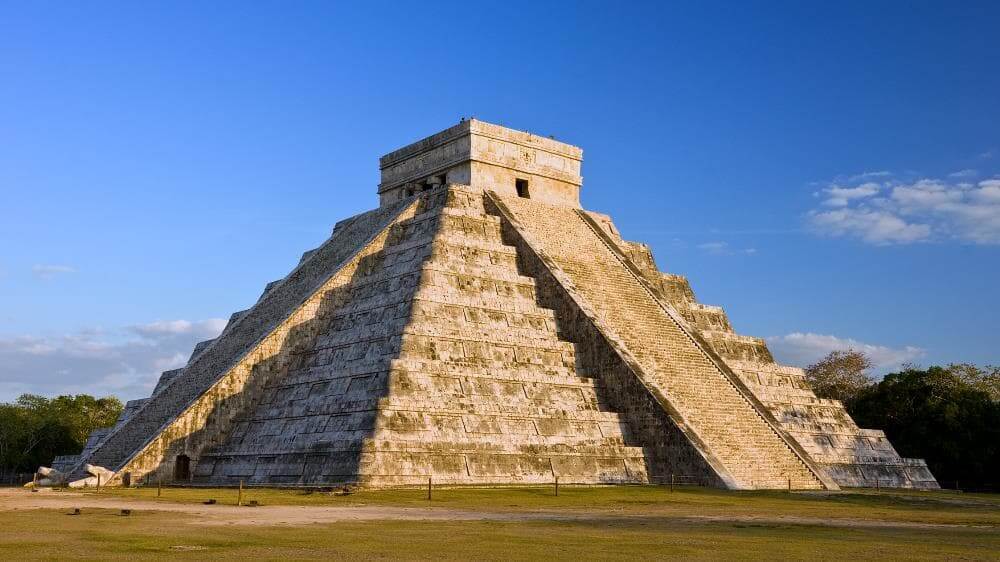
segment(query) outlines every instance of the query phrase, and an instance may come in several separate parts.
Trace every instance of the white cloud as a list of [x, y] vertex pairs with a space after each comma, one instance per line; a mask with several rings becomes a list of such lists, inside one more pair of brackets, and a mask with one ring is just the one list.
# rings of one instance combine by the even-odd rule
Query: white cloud
[[875, 245], [904, 244], [925, 241], [953, 240], [981, 244], [1000, 244], [1000, 179], [989, 179], [974, 183], [942, 179], [927, 178], [908, 182], [890, 179], [881, 183], [865, 182], [854, 186], [833, 182], [816, 194], [822, 197], [821, 207], [807, 213], [808, 220], [813, 230], [826, 235], [857, 238]]
[[732, 248], [727, 242], [721, 241], [713, 241], [700, 244], [696, 247], [710, 254], [715, 255], [723, 256], [740, 254], [747, 255], [753, 255], [757, 253], [757, 248], [746, 248], [740, 249]]
[[913, 214], [919, 212], [923, 209], [933, 209], [944, 205], [961, 201], [963, 194], [960, 190], [939, 180], [922, 179], [908, 185], [897, 185], [892, 188], [890, 197], [892, 201], [898, 205], [899, 210], [905, 214]]
[[8, 401], [25, 392], [49, 395], [85, 393], [102, 396], [112, 394], [126, 400], [148, 396], [162, 371], [184, 366], [196, 342], [217, 336], [226, 323], [222, 318], [194, 322], [184, 321], [155, 322], [112, 332], [92, 329], [59, 336], [32, 336], [0, 337], [0, 401]]
[[814, 226], [825, 233], [837, 236], [854, 236], [874, 244], [908, 243], [923, 240], [929, 237], [931, 230], [930, 226], [923, 224], [911, 224], [889, 212], [867, 209], [841, 209], [832, 211], [809, 213]]
[[996, 179], [992, 180], [987, 180], [979, 183], [979, 190], [973, 193], [971, 197], [973, 200], [986, 203], [1000, 204], [1000, 179]]
[[154, 360], [153, 365], [155, 372], [160, 373], [164, 371], [170, 370], [182, 367], [186, 364], [188, 359], [190, 356], [190, 351], [186, 354], [181, 352], [177, 352], [168, 357], [159, 357]]
[[720, 253], [724, 252], [728, 250], [728, 243], [724, 242], [707, 242], [698, 245], [699, 248], [706, 251], [710, 253]]
[[858, 174], [852, 176], [847, 180], [852, 182], [863, 181], [878, 178], [882, 178], [889, 177], [893, 175], [890, 171], [886, 171], [882, 171], [866, 172]]
[[63, 265], [43, 265], [39, 264], [32, 267], [32, 274], [37, 278], [41, 280], [49, 280], [59, 275], [74, 273], [77, 271], [74, 267]]
[[130, 330], [140, 335], [148, 337], [155, 337], [165, 335], [177, 335], [192, 334], [201, 337], [213, 337], [222, 331], [227, 322], [222, 319], [209, 319], [204, 321], [194, 322], [183, 320], [160, 321], [128, 327]]
[[846, 188], [833, 185], [823, 190], [827, 197], [823, 205], [838, 207], [845, 206], [852, 200], [866, 198], [877, 194], [880, 189], [880, 184], [873, 182], [866, 182], [856, 187], [850, 188]]
[[896, 348], [866, 343], [850, 338], [841, 338], [831, 335], [795, 332], [782, 336], [775, 336], [766, 338], [769, 347], [777, 360], [782, 363], [805, 367], [823, 358], [832, 351], [853, 349], [866, 353], [872, 361], [876, 370], [884, 373], [900, 367], [903, 363], [911, 362], [925, 355], [925, 350], [914, 346], [907, 346]]
[[970, 178], [974, 177], [978, 175], [978, 171], [974, 169], [964, 169], [952, 173], [947, 176], [954, 178]]

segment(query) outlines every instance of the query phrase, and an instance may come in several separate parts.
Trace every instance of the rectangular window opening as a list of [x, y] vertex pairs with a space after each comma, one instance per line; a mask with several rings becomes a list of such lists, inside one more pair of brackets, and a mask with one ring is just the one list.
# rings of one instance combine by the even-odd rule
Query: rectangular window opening
[[524, 198], [530, 198], [528, 186], [528, 180], [522, 179], [516, 179], [515, 182], [516, 191], [518, 196]]

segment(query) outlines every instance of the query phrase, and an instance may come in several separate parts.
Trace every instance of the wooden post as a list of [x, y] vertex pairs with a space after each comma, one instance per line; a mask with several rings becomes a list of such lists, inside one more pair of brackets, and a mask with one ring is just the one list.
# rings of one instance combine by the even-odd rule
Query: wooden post
[[157, 487], [157, 498], [161, 497], [162, 489], [162, 476], [158, 476]]
[[96, 492], [99, 493], [100, 491], [101, 479], [101, 475], [97, 473], [96, 478], [97, 476]]
[[878, 478], [876, 478], [876, 491], [879, 492], [880, 490], [880, 479]]
[[244, 481], [241, 479], [239, 483], [239, 489], [238, 493], [237, 506], [242, 506], [242, 500]]
[[432, 478], [430, 475], [428, 478], [427, 496], [427, 500], [430, 501], [432, 498]]
[[791, 478], [789, 476], [788, 481], [788, 492], [791, 492], [792, 490]]
[[559, 477], [555, 475], [555, 496], [559, 497]]
[[37, 490], [38, 486], [38, 475], [37, 470], [33, 475], [33, 481], [32, 490]]
[[674, 484], [675, 478], [674, 473], [671, 473], [670, 478], [670, 492], [673, 492], [674, 490]]

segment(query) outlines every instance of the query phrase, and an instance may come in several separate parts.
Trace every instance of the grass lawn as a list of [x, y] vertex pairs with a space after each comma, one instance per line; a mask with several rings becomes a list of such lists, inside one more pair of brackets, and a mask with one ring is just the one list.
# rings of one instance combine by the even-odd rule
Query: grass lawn
[[[426, 500], [426, 489], [364, 490], [342, 497], [324, 493], [293, 490], [250, 488], [244, 490], [244, 499], [255, 499], [265, 505], [384, 505], [418, 507], [442, 507], [494, 512], [549, 511], [585, 512], [597, 515], [724, 516], [817, 517], [821, 518], [866, 519], [908, 522], [1000, 526], [1000, 494], [968, 494], [946, 491], [893, 491], [889, 492], [855, 491], [832, 493], [792, 493], [767, 491], [737, 492], [695, 487], [678, 487], [672, 492], [665, 486], [562, 487], [556, 496], [552, 487], [496, 488], [434, 488], [431, 501]], [[163, 488], [161, 501], [196, 503], [212, 498], [221, 504], [235, 505], [238, 491], [230, 488]], [[153, 488], [103, 489], [99, 494], [111, 494], [126, 498], [156, 499], [157, 489]]]
[[[603, 488], [562, 488], [557, 498], [552, 489], [532, 488], [494, 489], [436, 489], [429, 503], [423, 490], [364, 491], [345, 497], [297, 491], [251, 489], [244, 496], [267, 505], [424, 507], [497, 513], [572, 514], [573, 520], [447, 521], [351, 521], [293, 526], [273, 525], [251, 526], [223, 522], [207, 525], [195, 516], [143, 509], [123, 518], [113, 509], [86, 509], [82, 516], [66, 516], [66, 510], [43, 509], [0, 511], [0, 560], [35, 558], [114, 559], [206, 558], [251, 560], [321, 558], [337, 559], [492, 560], [560, 560], [680, 558], [685, 559], [967, 559], [1000, 559], [1000, 496], [935, 493], [846, 493], [827, 496], [765, 492], [738, 493], [683, 487], [672, 493], [661, 487], [611, 487]], [[234, 489], [165, 489], [161, 503], [199, 503], [208, 498], [232, 505], [237, 497]], [[972, 527], [843, 527], [822, 523], [845, 518], [871, 521], [976, 525]], [[156, 489], [102, 490], [100, 496], [155, 499]], [[767, 521], [691, 520], [691, 516], [762, 517]], [[773, 521], [782, 517], [806, 517], [821, 520], [815, 523]]]

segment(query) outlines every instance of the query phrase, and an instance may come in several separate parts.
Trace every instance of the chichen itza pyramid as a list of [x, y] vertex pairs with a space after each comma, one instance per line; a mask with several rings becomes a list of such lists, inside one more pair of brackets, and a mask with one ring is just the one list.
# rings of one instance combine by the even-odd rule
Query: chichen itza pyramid
[[622, 239], [609, 216], [580, 208], [582, 150], [569, 144], [475, 120], [466, 121], [381, 157], [380, 207], [339, 222], [327, 242], [305, 254], [288, 277], [269, 283], [253, 307], [234, 314], [218, 338], [197, 345], [185, 367], [163, 373], [150, 398], [132, 401], [114, 427], [94, 433], [81, 455], [59, 458], [48, 480], [79, 484], [130, 485], [152, 481], [214, 485], [324, 486], [348, 483], [371, 486], [446, 484], [577, 483], [650, 483], [671, 478], [731, 489], [836, 489], [841, 486], [938, 487], [924, 461], [901, 458], [880, 430], [859, 429], [838, 401], [816, 398], [799, 369], [776, 364], [763, 340], [735, 333], [722, 308], [698, 303], [685, 277], [659, 271], [647, 245]]

